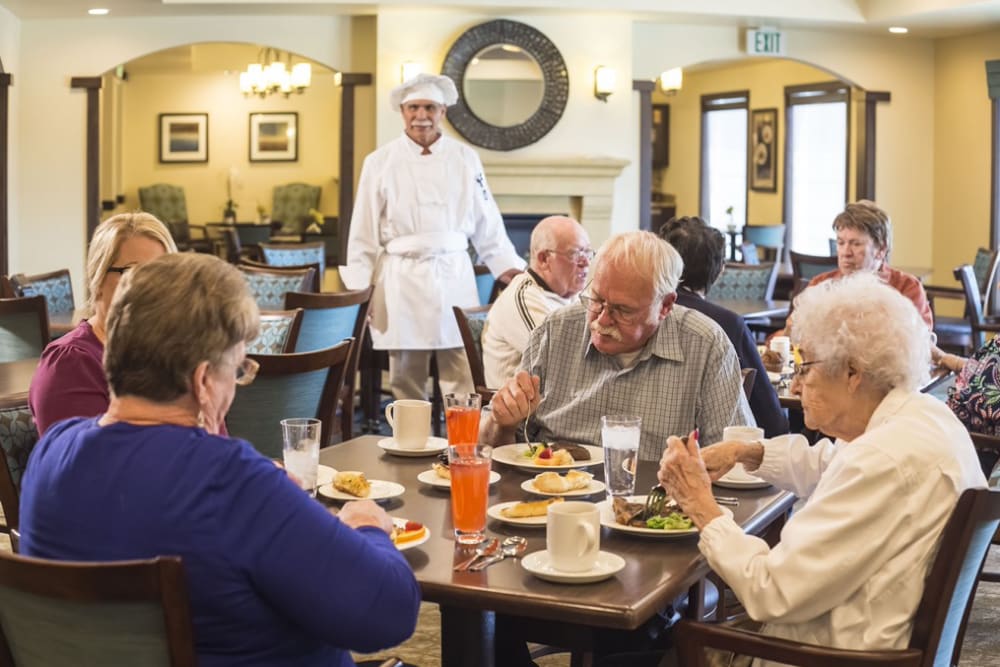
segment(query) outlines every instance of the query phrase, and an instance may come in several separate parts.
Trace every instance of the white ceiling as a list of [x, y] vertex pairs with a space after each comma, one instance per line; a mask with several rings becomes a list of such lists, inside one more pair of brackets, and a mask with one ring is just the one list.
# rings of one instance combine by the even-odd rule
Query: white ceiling
[[[905, 25], [913, 35], [931, 37], [978, 32], [1000, 26], [1000, 0], [618, 0], [613, 4], [617, 13], [631, 13], [643, 20], [663, 20], [698, 23], [710, 22], [751, 26], [762, 25], [794, 27], [881, 31], [892, 25]], [[481, 12], [513, 14], [531, 12], [609, 12], [607, 0], [388, 0], [381, 2], [353, 2], [346, 0], [0, 0], [0, 4], [24, 20], [87, 17], [86, 10], [92, 7], [105, 7], [111, 10], [110, 17], [187, 16], [207, 15], [370, 14], [382, 9], [410, 7], [458, 8]]]

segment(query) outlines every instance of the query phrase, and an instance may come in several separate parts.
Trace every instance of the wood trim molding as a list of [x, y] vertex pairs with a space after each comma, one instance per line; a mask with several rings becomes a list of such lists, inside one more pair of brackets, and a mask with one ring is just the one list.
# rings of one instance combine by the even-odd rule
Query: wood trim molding
[[100, 221], [101, 209], [99, 194], [100, 124], [100, 92], [102, 85], [102, 77], [71, 77], [71, 88], [86, 90], [87, 97], [85, 184], [86, 194], [86, 220], [87, 232], [86, 237], [88, 242]]
[[368, 73], [352, 73], [338, 72], [336, 81], [342, 88], [342, 100], [340, 114], [340, 143], [339, 170], [340, 176], [338, 209], [339, 223], [338, 236], [340, 261], [345, 264], [347, 260], [347, 250], [354, 200], [355, 125], [355, 86], [372, 84], [372, 75]]
[[991, 98], [991, 155], [990, 194], [990, 249], [997, 249], [1000, 242], [1000, 203], [998, 199], [1000, 195], [1000, 149], [998, 149], [998, 141], [1000, 141], [1000, 104], [996, 98]]
[[9, 173], [8, 168], [9, 137], [8, 133], [9, 119], [9, 88], [12, 84], [12, 78], [11, 74], [0, 71], [0, 275], [8, 275], [10, 271], [10, 253], [8, 227], [8, 185]]
[[652, 146], [650, 140], [652, 133], [652, 93], [655, 87], [655, 82], [646, 80], [633, 80], [631, 88], [639, 93], [639, 202], [639, 229], [648, 231], [652, 229], [651, 212], [652, 188]]
[[856, 186], [856, 200], [864, 199], [875, 200], [876, 130], [876, 108], [878, 103], [891, 101], [891, 94], [887, 92], [866, 91], [864, 95], [862, 121], [858, 129], [858, 138]]

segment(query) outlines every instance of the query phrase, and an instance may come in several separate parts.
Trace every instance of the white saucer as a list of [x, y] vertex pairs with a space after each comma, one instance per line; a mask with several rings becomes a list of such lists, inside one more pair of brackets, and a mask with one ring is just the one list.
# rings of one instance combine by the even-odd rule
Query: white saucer
[[548, 492], [539, 490], [534, 486], [535, 478], [523, 481], [521, 485], [522, 490], [537, 495], [549, 497], [577, 497], [593, 495], [604, 491], [606, 487], [604, 483], [600, 481], [591, 479], [587, 487], [564, 492]]
[[725, 488], [742, 489], [760, 489], [770, 487], [770, 483], [760, 478], [748, 475], [747, 477], [733, 478], [725, 476], [713, 482], [717, 486]]
[[[420, 482], [444, 491], [449, 491], [451, 486], [451, 480], [438, 476], [434, 470], [425, 470], [416, 477]], [[490, 471], [489, 478], [489, 485], [495, 484], [501, 479], [501, 475], [495, 471]]]
[[781, 374], [777, 372], [767, 371], [767, 375], [769, 380], [772, 384], [776, 384], [780, 383], [781, 379]]
[[554, 569], [551, 565], [549, 555], [545, 549], [530, 554], [522, 558], [521, 563], [525, 570], [544, 580], [560, 583], [580, 584], [597, 582], [609, 578], [624, 569], [626, 562], [621, 556], [610, 552], [600, 551], [595, 565], [592, 569], [580, 572], [566, 572]]
[[405, 486], [394, 482], [378, 480], [368, 480], [371, 486], [369, 495], [365, 498], [361, 498], [341, 491], [334, 488], [332, 483], [319, 486], [317, 490], [319, 494], [327, 498], [340, 501], [348, 501], [366, 499], [375, 501], [389, 499], [397, 497], [401, 495], [405, 492]]
[[[404, 551], [421, 545], [428, 541], [430, 537], [430, 529], [425, 525], [425, 531], [423, 536], [417, 539], [408, 542], [402, 545], [396, 545], [397, 550]], [[401, 518], [393, 518], [393, 521], [396, 526], [403, 527], [410, 520]]]
[[488, 507], [487, 512], [488, 517], [508, 524], [526, 527], [545, 527], [547, 523], [547, 515], [536, 516], [532, 517], [510, 517], [504, 516], [501, 512], [502, 510], [515, 505], [521, 501], [509, 501], [496, 504]]
[[429, 437], [423, 448], [415, 449], [401, 448], [392, 437], [383, 438], [377, 442], [378, 446], [387, 453], [394, 455], [406, 457], [420, 457], [436, 455], [443, 451], [447, 448], [448, 444], [446, 438], [433, 437]]
[[319, 464], [317, 474], [317, 486], [327, 484], [331, 484], [337, 471], [331, 467], [323, 464]]

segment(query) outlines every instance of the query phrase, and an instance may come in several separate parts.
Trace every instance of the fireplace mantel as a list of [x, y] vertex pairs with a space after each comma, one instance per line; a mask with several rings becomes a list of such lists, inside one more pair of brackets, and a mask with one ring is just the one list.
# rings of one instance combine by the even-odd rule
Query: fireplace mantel
[[614, 188], [615, 181], [629, 161], [624, 159], [604, 157], [581, 157], [560, 158], [508, 159], [485, 160], [484, 164], [487, 180], [502, 213], [552, 213], [567, 212], [581, 222], [594, 240], [603, 239], [610, 235]]

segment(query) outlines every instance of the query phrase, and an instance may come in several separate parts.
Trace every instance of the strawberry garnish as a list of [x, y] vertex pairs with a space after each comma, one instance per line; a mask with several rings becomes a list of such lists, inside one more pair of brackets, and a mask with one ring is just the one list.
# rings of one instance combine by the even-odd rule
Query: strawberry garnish
[[538, 458], [543, 459], [550, 459], [553, 455], [553, 451], [551, 447], [547, 447], [539, 453]]
[[422, 530], [424, 526], [422, 523], [414, 521], [407, 521], [404, 527], [404, 531], [409, 532]]

